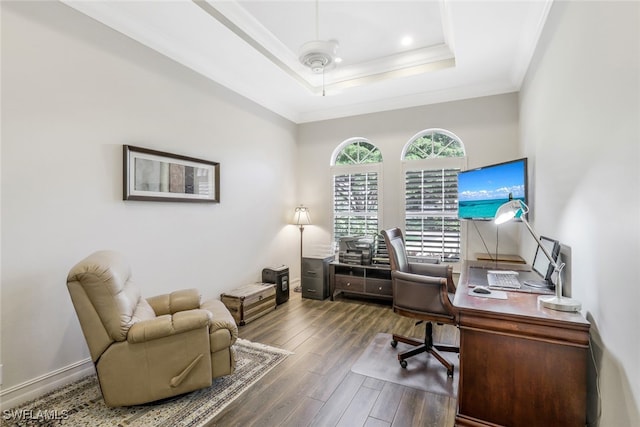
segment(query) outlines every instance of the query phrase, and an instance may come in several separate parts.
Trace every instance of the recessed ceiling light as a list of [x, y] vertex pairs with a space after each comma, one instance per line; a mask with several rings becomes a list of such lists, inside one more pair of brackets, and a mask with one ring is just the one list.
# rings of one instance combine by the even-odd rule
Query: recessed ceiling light
[[404, 36], [401, 40], [401, 45], [404, 46], [410, 46], [413, 42], [413, 38], [410, 36]]
[[341, 57], [337, 57], [334, 59], [335, 63], [340, 63], [342, 62], [342, 58]]

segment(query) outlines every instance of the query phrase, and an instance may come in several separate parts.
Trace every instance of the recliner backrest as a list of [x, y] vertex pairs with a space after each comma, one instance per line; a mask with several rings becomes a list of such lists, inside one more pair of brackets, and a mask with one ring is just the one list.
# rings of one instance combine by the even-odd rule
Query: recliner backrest
[[131, 326], [138, 321], [156, 317], [155, 313], [146, 300], [142, 298], [139, 290], [131, 280], [131, 273], [129, 265], [121, 254], [111, 251], [97, 251], [81, 261], [72, 268], [67, 279], [67, 284], [86, 339], [94, 360], [112, 341], [124, 341]]

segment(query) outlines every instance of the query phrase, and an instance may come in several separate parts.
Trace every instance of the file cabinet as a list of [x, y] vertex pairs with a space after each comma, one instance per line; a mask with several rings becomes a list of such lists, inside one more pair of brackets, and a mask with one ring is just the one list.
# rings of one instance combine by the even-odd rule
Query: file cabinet
[[332, 256], [322, 258], [320, 257], [304, 257], [302, 261], [301, 286], [302, 290], [302, 297], [306, 298], [322, 300], [326, 299], [329, 295], [328, 283], [329, 267], [329, 263], [335, 258]]

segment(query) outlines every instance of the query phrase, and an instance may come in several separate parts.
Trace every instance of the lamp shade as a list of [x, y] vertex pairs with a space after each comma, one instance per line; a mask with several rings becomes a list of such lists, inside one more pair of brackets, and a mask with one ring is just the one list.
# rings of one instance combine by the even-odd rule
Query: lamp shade
[[494, 220], [494, 224], [501, 224], [505, 223], [509, 221], [517, 216], [519, 210], [522, 210], [523, 214], [527, 213], [528, 209], [524, 203], [519, 200], [512, 200], [505, 203], [499, 207], [495, 215]]
[[309, 212], [308, 208], [307, 208], [303, 206], [295, 207], [295, 211], [293, 220], [293, 224], [298, 225], [307, 225], [311, 224], [311, 221]]

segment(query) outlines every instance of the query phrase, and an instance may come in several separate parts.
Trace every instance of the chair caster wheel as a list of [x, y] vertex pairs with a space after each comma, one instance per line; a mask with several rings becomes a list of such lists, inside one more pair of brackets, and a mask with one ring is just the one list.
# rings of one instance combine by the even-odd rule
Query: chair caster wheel
[[393, 348], [396, 348], [398, 343], [396, 340], [392, 340], [391, 343], [390, 343]]
[[406, 360], [401, 360], [400, 363], [401, 367], [405, 369], [406, 369], [408, 364]]

